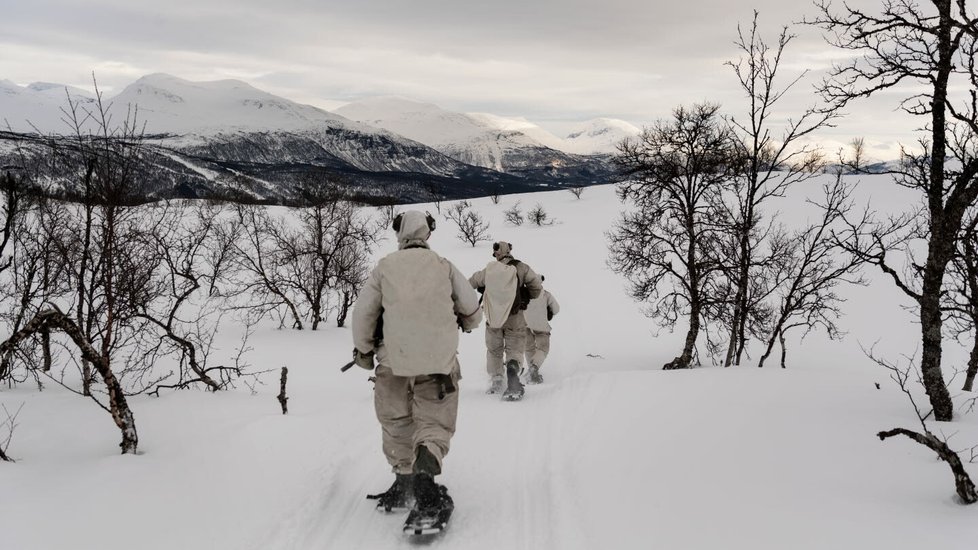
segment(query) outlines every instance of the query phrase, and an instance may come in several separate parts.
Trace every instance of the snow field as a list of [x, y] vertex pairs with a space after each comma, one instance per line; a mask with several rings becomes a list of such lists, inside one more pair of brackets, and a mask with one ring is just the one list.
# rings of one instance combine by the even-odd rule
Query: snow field
[[[712, 549], [972, 548], [978, 534], [977, 509], [956, 504], [949, 469], [922, 446], [903, 438], [879, 442], [876, 431], [918, 424], [905, 396], [859, 348], [873, 346], [893, 361], [914, 351], [920, 336], [891, 285], [871, 271], [874, 286], [847, 290], [846, 339], [835, 343], [816, 333], [788, 348], [788, 368], [755, 369], [758, 345], [745, 366], [664, 372], [659, 367], [677, 354], [684, 327], [653, 336], [655, 326], [624, 293], [624, 281], [605, 267], [606, 236], [620, 209], [611, 186], [587, 188], [579, 201], [566, 191], [503, 197], [497, 206], [485, 198], [471, 202], [490, 222], [492, 237], [514, 243], [514, 255], [547, 277], [545, 284], [561, 304], [542, 386], [528, 386], [524, 401], [509, 404], [486, 394], [484, 330], [462, 335], [459, 426], [442, 477], [457, 504], [452, 526], [432, 547], [459, 549]], [[377, 513], [365, 494], [385, 490], [393, 479], [383, 455], [366, 371], [339, 372], [353, 348], [349, 331], [328, 324], [318, 332], [279, 330], [270, 322], [254, 333], [246, 359], [257, 370], [271, 369], [254, 396], [244, 385], [219, 395], [193, 390], [132, 398], [142, 455], [118, 456], [118, 431], [99, 407], [50, 383], [41, 394], [28, 384], [0, 391], [0, 402], [11, 409], [24, 405], [9, 453], [20, 462], [0, 465], [0, 548], [15, 550], [68, 549], [378, 549], [415, 547], [399, 533], [403, 515]], [[468, 275], [490, 261], [491, 241], [472, 248], [456, 239], [451, 222], [440, 218], [430, 245]], [[550, 227], [505, 226], [502, 213], [519, 199], [525, 212], [539, 201], [558, 222]], [[978, 424], [973, 413], [942, 427], [956, 449], [978, 444]], [[865, 178], [859, 193], [888, 208], [902, 200], [874, 176]], [[289, 416], [281, 415], [276, 399], [279, 367], [289, 366]], [[801, 197], [816, 188], [809, 184], [783, 206], [791, 223], [802, 223]], [[231, 324], [220, 342], [230, 355], [240, 336]], [[946, 366], [961, 365], [965, 354], [949, 346]], [[393, 239], [387, 238], [377, 255], [393, 251]]]

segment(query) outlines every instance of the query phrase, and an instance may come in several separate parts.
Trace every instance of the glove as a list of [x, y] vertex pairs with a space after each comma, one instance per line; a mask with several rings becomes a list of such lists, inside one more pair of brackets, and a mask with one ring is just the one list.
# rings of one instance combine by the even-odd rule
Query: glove
[[353, 353], [353, 359], [356, 365], [367, 370], [374, 370], [374, 352], [372, 351], [365, 354], [360, 352], [358, 349], [354, 348]]
[[551, 308], [548, 307], [547, 310], [547, 319], [548, 321], [552, 320], [553, 316], [553, 312], [552, 312]]

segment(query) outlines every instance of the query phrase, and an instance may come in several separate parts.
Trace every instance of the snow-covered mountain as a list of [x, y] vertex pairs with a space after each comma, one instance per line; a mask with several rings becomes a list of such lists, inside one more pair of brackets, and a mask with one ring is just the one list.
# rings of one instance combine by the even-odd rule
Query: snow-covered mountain
[[333, 111], [347, 118], [388, 130], [425, 144], [449, 156], [465, 163], [510, 173], [520, 173], [526, 170], [549, 168], [553, 170], [598, 169], [602, 161], [568, 152], [564, 141], [529, 121], [481, 113], [462, 113], [450, 111], [434, 105], [394, 96], [384, 96], [354, 102]]
[[62, 108], [66, 105], [68, 96], [84, 105], [90, 105], [94, 100], [92, 94], [78, 88], [53, 83], [37, 82], [24, 86], [20, 86], [8, 80], [0, 80], [0, 129], [21, 132], [30, 132], [36, 129], [42, 132], [67, 132], [71, 129], [63, 120]]
[[[263, 91], [239, 80], [223, 80], [208, 82], [195, 82], [164, 74], [153, 74], [141, 78], [110, 99], [116, 109], [131, 105], [138, 105], [140, 119], [145, 120], [147, 133], [188, 134], [227, 133], [237, 131], [295, 131], [325, 126], [343, 128], [358, 127], [344, 118], [315, 107], [294, 102]], [[372, 133], [371, 129], [361, 127], [356, 129]]]
[[[237, 80], [195, 82], [164, 74], [151, 74], [135, 81], [116, 95], [103, 98], [115, 126], [134, 116], [138, 128], [144, 128], [150, 144], [164, 153], [166, 182], [154, 187], [156, 194], [166, 195], [170, 186], [181, 189], [180, 196], [206, 196], [214, 191], [215, 185], [250, 178], [250, 195], [261, 200], [288, 200], [287, 188], [303, 173], [325, 171], [361, 187], [358, 192], [406, 201], [517, 192], [563, 185], [583, 185], [606, 182], [610, 172], [606, 159], [572, 154], [553, 148], [563, 141], [525, 120], [448, 112], [433, 105], [391, 98], [354, 104], [334, 113], [274, 95]], [[0, 120], [7, 119], [14, 133], [70, 134], [72, 129], [61, 120], [66, 102], [63, 85], [39, 83], [24, 87], [0, 80]], [[83, 109], [93, 110], [92, 95], [81, 90], [69, 89], [72, 97], [81, 100]], [[0, 144], [0, 157], [11, 151], [9, 142]]]
[[641, 129], [623, 120], [607, 118], [596, 118], [583, 123], [576, 129], [570, 133], [564, 141], [564, 150], [579, 154], [610, 154], [615, 152], [618, 144], [624, 139], [636, 137], [641, 133]]

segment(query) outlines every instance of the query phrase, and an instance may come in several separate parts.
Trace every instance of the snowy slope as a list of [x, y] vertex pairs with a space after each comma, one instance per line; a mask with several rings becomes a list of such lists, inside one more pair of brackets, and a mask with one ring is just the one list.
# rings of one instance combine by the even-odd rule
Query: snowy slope
[[466, 163], [500, 171], [509, 171], [531, 166], [564, 165], [583, 161], [565, 153], [562, 140], [528, 121], [481, 113], [467, 114], [445, 110], [435, 105], [392, 96], [383, 96], [354, 102], [333, 111], [342, 116], [399, 134], [429, 146], [451, 157]]
[[627, 138], [633, 138], [641, 134], [641, 129], [623, 120], [606, 118], [597, 118], [583, 123], [576, 129], [570, 133], [564, 141], [565, 145], [565, 150], [580, 154], [604, 154], [615, 153], [618, 143]]
[[8, 80], [0, 80], [0, 127], [4, 130], [11, 129], [17, 132], [31, 132], [36, 128], [44, 132], [70, 132], [70, 127], [62, 120], [64, 116], [61, 110], [66, 104], [68, 94], [84, 106], [89, 106], [93, 101], [93, 95], [84, 90], [59, 84], [37, 82], [22, 87]]
[[[498, 206], [483, 198], [472, 202], [490, 221], [493, 237], [514, 242], [514, 254], [547, 276], [547, 285], [561, 304], [542, 386], [530, 386], [522, 403], [505, 403], [483, 393], [486, 382], [482, 329], [461, 337], [462, 374], [458, 430], [442, 476], [457, 504], [451, 530], [429, 546], [454, 550], [545, 549], [675, 549], [816, 550], [860, 548], [966, 550], [974, 547], [978, 509], [955, 504], [950, 473], [930, 452], [907, 440], [877, 441], [875, 431], [917, 423], [903, 395], [858, 349], [875, 343], [891, 357], [912, 352], [919, 336], [894, 289], [884, 281], [867, 289], [848, 289], [846, 340], [832, 343], [817, 333], [789, 348], [789, 368], [709, 368], [665, 372], [657, 368], [676, 354], [682, 334], [652, 334], [654, 326], [623, 293], [623, 281], [605, 267], [605, 236], [620, 208], [611, 187], [593, 187], [578, 200], [564, 192], [503, 197]], [[0, 403], [12, 409], [25, 404], [9, 451], [20, 462], [0, 465], [0, 526], [4, 548], [23, 550], [322, 549], [365, 550], [415, 547], [398, 532], [404, 515], [377, 513], [363, 495], [385, 489], [392, 480], [382, 450], [366, 371], [338, 372], [352, 348], [349, 329], [328, 328], [317, 332], [277, 330], [272, 322], [255, 333], [247, 359], [257, 370], [274, 369], [254, 396], [244, 387], [221, 394], [187, 391], [131, 399], [141, 437], [141, 456], [117, 456], [118, 433], [106, 414], [89, 401], [51, 385], [41, 394], [28, 384], [0, 391]], [[430, 244], [468, 274], [491, 260], [489, 243], [473, 248], [457, 240], [449, 222], [441, 220]], [[504, 226], [502, 212], [519, 200], [525, 208], [541, 202], [559, 223], [544, 228]], [[958, 449], [978, 443], [978, 423], [972, 414], [944, 427]], [[883, 208], [906, 201], [878, 176], [865, 176], [861, 197], [874, 196]], [[277, 368], [289, 366], [289, 417], [277, 411]], [[798, 196], [781, 204], [798, 221], [805, 215]], [[239, 336], [231, 330], [218, 343], [230, 355]], [[948, 351], [949, 366], [964, 355]], [[379, 254], [395, 247], [389, 236]]]
[[172, 133], [176, 134], [222, 132], [241, 130], [278, 130], [285, 131], [305, 129], [322, 125], [343, 127], [354, 126], [341, 117], [315, 107], [299, 104], [260, 90], [238, 80], [226, 80], [207, 82], [194, 82], [164, 74], [152, 74], [139, 79], [111, 99], [116, 108], [124, 108], [129, 105], [138, 105], [140, 117], [146, 121], [148, 133]]

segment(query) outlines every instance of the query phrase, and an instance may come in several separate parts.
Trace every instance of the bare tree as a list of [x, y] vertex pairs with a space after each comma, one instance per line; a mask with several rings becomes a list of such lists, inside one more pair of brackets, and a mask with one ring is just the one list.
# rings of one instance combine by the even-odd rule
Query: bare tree
[[[978, 85], [978, 73], [975, 69], [976, 37], [975, 15], [965, 0], [933, 0], [920, 4], [905, 0], [883, 2], [879, 14], [844, 6], [836, 12], [827, 0], [818, 0], [819, 15], [809, 22], [825, 29], [829, 43], [859, 55], [833, 68], [821, 88], [824, 96], [840, 105], [903, 85], [910, 86], [900, 104], [905, 112], [924, 118], [927, 135], [920, 154], [909, 156], [900, 184], [921, 191], [921, 224], [888, 224], [890, 229], [918, 231], [927, 244], [926, 261], [914, 262], [908, 278], [900, 273], [887, 256], [885, 227], [871, 235], [871, 250], [863, 250], [866, 259], [877, 266], [918, 305], [922, 342], [921, 367], [924, 385], [938, 420], [947, 421], [953, 418], [953, 405], [942, 371], [942, 317], [941, 300], [945, 274], [963, 226], [964, 213], [978, 199], [978, 159], [972, 154], [974, 137], [978, 130], [978, 111], [974, 91]], [[948, 164], [949, 157], [961, 164]], [[892, 240], [904, 243], [906, 237]]]
[[785, 243], [790, 251], [787, 263], [781, 266], [782, 273], [778, 277], [782, 282], [777, 285], [779, 304], [767, 340], [765, 350], [757, 366], [763, 367], [777, 340], [781, 346], [781, 368], [785, 367], [786, 346], [785, 335], [790, 329], [801, 328], [807, 333], [819, 327], [823, 328], [831, 338], [838, 338], [841, 334], [834, 320], [841, 314], [839, 307], [844, 300], [835, 291], [841, 283], [865, 284], [855, 273], [861, 262], [856, 256], [840, 252], [836, 243], [834, 230], [843, 224], [845, 216], [853, 208], [850, 200], [851, 188], [844, 183], [840, 173], [834, 182], [823, 187], [824, 198], [822, 203], [813, 203], [822, 210], [821, 218], [815, 223], [789, 236]]
[[972, 208], [962, 235], [957, 244], [957, 252], [948, 267], [948, 290], [944, 297], [945, 303], [944, 307], [948, 316], [948, 327], [952, 334], [959, 342], [969, 343], [971, 348], [963, 390], [972, 392], [975, 378], [978, 374], [978, 215]]
[[512, 207], [504, 212], [505, 221], [515, 226], [521, 226], [525, 220], [524, 216], [520, 207], [520, 201], [517, 201]]
[[[55, 301], [68, 295], [71, 289], [64, 257], [61, 253], [62, 243], [72, 242], [73, 236], [64, 232], [68, 229], [68, 208], [53, 201], [34, 196], [31, 200], [20, 203], [24, 208], [13, 228], [13, 244], [6, 284], [0, 287], [0, 301], [6, 306], [0, 314], [5, 322], [10, 333], [16, 332], [39, 310], [40, 304]], [[40, 357], [23, 351], [21, 357], [27, 369], [39, 369], [45, 373], [51, 370], [53, 363], [52, 343], [49, 332], [42, 330], [38, 335], [38, 345], [29, 347], [31, 351], [40, 350]], [[0, 370], [0, 380], [19, 381], [13, 372]]]
[[851, 140], [850, 145], [850, 155], [843, 160], [842, 165], [849, 169], [853, 173], [859, 174], [864, 170], [866, 162], [865, 141], [863, 137], [856, 137]]
[[[139, 336], [134, 328], [131, 307], [133, 300], [145, 299], [138, 287], [146, 283], [152, 266], [139, 263], [129, 248], [153, 221], [138, 218], [141, 214], [133, 205], [145, 199], [147, 182], [153, 178], [147, 158], [152, 154], [146, 146], [137, 111], [130, 108], [122, 122], [116, 125], [110, 114], [111, 105], [104, 104], [96, 81], [96, 100], [86, 105], [68, 95], [62, 113], [70, 133], [69, 137], [51, 136], [44, 141], [48, 152], [45, 157], [54, 172], [78, 174], [69, 195], [77, 197], [80, 207], [67, 209], [65, 223], [69, 230], [59, 233], [65, 239], [56, 241], [63, 264], [74, 287], [72, 308], [75, 323], [87, 341], [97, 345], [105, 362], [111, 364], [111, 355]], [[88, 357], [81, 355], [82, 394], [92, 396], [93, 373]]]
[[688, 317], [689, 327], [681, 353], [663, 368], [689, 368], [705, 309], [710, 306], [704, 290], [721, 267], [711, 252], [719, 236], [721, 212], [717, 205], [722, 188], [733, 174], [736, 149], [731, 132], [719, 121], [717, 104], [698, 104], [690, 108], [680, 107], [674, 109], [672, 120], [660, 121], [645, 129], [638, 139], [623, 141], [615, 158], [621, 180], [616, 189], [619, 199], [632, 208], [625, 211], [610, 234], [610, 265], [613, 270], [626, 276], [631, 284], [631, 294], [636, 300], [653, 302], [647, 313], [665, 326], [673, 327], [681, 315]]
[[573, 194], [575, 198], [580, 199], [585, 189], [585, 187], [581, 186], [574, 186], [568, 188], [568, 191]]
[[[731, 181], [731, 198], [727, 216], [730, 221], [729, 265], [725, 271], [732, 296], [729, 317], [730, 336], [723, 366], [740, 364], [752, 327], [760, 326], [764, 296], [752, 295], [752, 287], [757, 287], [756, 282], [765, 278], [759, 273], [772, 263], [772, 251], [764, 248], [775, 218], [764, 223], [764, 208], [772, 199], [780, 197], [793, 185], [816, 176], [821, 160], [818, 150], [799, 141], [818, 129], [829, 124], [835, 115], [834, 110], [809, 107], [793, 118], [779, 111], [781, 101], [804, 77], [805, 73], [785, 82], [779, 73], [786, 48], [795, 37], [783, 26], [773, 47], [759, 35], [758, 14], [756, 10], [748, 32], [739, 26], [736, 44], [742, 57], [726, 64], [732, 67], [747, 101], [745, 116], [728, 118], [733, 129], [742, 160], [739, 164], [741, 169]], [[757, 288], [761, 295], [770, 292], [771, 288]]]
[[337, 321], [341, 326], [360, 289], [365, 282], [368, 270], [367, 262], [382, 226], [365, 216], [351, 203], [340, 199], [334, 188], [321, 181], [301, 183], [304, 206], [294, 211], [294, 219], [273, 217], [263, 208], [241, 208], [239, 220], [243, 220], [241, 232], [246, 236], [236, 244], [238, 261], [244, 276], [239, 288], [255, 298], [245, 307], [259, 314], [284, 309], [292, 321], [293, 328], [300, 329], [304, 327], [302, 311], [307, 311], [311, 329], [316, 331], [331, 309], [330, 302], [334, 295], [339, 299]]
[[2, 218], [0, 218], [0, 274], [10, 267], [12, 261], [9, 256], [9, 247], [17, 220], [20, 215], [22, 198], [24, 189], [23, 178], [19, 178], [8, 170], [0, 174], [0, 194], [3, 200], [2, 211]]
[[471, 205], [466, 199], [455, 203], [448, 211], [447, 218], [455, 223], [458, 229], [457, 237], [461, 240], [470, 244], [474, 248], [478, 242], [491, 240], [492, 238], [488, 231], [489, 223], [484, 221], [480, 215], [471, 209]]
[[[2, 406], [6, 419], [0, 425], [0, 451], [0, 460], [8, 462], [15, 462], [7, 453], [15, 430], [17, 426], [16, 420], [23, 407], [23, 403], [12, 415], [5, 405]], [[2, 432], [6, 432], [4, 435]]]
[[248, 310], [258, 318], [270, 313], [280, 314], [280, 325], [284, 327], [286, 318], [290, 319], [292, 328], [302, 330], [304, 325], [297, 305], [298, 299], [292, 295], [283, 272], [289, 260], [281, 245], [290, 244], [284, 224], [279, 220], [271, 218], [266, 209], [259, 206], [237, 205], [237, 223], [240, 228], [240, 237], [233, 242], [235, 265], [233, 269], [235, 292], [250, 296], [246, 305], [236, 307]]
[[537, 203], [527, 214], [527, 220], [537, 226], [549, 225], [553, 224], [553, 220], [550, 220], [548, 215], [541, 203]]
[[379, 206], [378, 209], [382, 214], [383, 225], [387, 226], [391, 225], [394, 219], [400, 212], [398, 205], [392, 202], [392, 203], [387, 205]]
[[936, 453], [939, 459], [948, 464], [954, 477], [956, 493], [963, 504], [972, 504], [978, 501], [978, 491], [964, 466], [958, 453], [950, 448], [947, 439], [941, 439], [929, 430], [926, 421], [927, 415], [922, 413], [908, 386], [910, 373], [914, 368], [914, 362], [912, 358], [908, 366], [904, 369], [875, 357], [871, 350], [868, 354], [872, 360], [891, 371], [891, 378], [896, 382], [912, 404], [922, 429], [922, 433], [904, 428], [895, 428], [890, 430], [878, 432], [877, 436], [882, 441], [894, 436], [903, 435], [930, 449]]
[[157, 395], [163, 388], [185, 388], [200, 383], [213, 391], [225, 388], [233, 378], [243, 374], [232, 367], [209, 365], [214, 339], [221, 325], [223, 301], [213, 291], [224, 276], [227, 265], [223, 248], [227, 245], [216, 236], [221, 227], [223, 209], [215, 205], [199, 202], [185, 208], [176, 208], [164, 203], [156, 206], [164, 220], [156, 231], [146, 234], [156, 266], [149, 291], [153, 298], [137, 305], [136, 316], [146, 320], [161, 340], [169, 343], [178, 362], [177, 381], [163, 380], [152, 392]]
[[[368, 258], [377, 239], [381, 227], [368, 218], [361, 216], [351, 203], [326, 199], [298, 212], [299, 228], [292, 241], [298, 247], [290, 251], [294, 260], [291, 264], [294, 285], [310, 310], [311, 328], [315, 331], [324, 317], [328, 292], [343, 286], [348, 296], [355, 296], [365, 281], [364, 273], [366, 265], [363, 259]], [[348, 309], [350, 304], [344, 303], [344, 308]]]
[[93, 365], [105, 384], [109, 399], [109, 405], [105, 407], [122, 433], [122, 441], [120, 445], [123, 454], [135, 454], [138, 446], [138, 437], [133, 413], [129, 407], [124, 389], [112, 370], [107, 356], [87, 339], [82, 331], [72, 319], [57, 309], [52, 308], [40, 312], [23, 327], [0, 345], [0, 360], [5, 363], [10, 359], [12, 353], [20, 343], [43, 328], [64, 331], [77, 347], [82, 355]]

